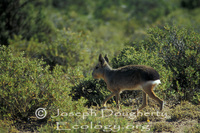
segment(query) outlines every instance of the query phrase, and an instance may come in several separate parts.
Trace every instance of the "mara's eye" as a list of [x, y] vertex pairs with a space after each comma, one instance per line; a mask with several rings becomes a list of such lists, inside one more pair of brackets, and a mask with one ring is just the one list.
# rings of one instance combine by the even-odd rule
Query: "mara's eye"
[[96, 66], [95, 69], [98, 69], [100, 67]]

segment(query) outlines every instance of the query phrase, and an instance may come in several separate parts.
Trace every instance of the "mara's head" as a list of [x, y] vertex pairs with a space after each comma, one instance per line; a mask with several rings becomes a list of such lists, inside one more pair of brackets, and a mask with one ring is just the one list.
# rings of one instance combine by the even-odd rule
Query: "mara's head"
[[105, 77], [104, 76], [104, 74], [106, 70], [110, 70], [112, 68], [108, 65], [109, 61], [106, 54], [105, 57], [102, 57], [101, 53], [99, 56], [98, 63], [95, 67], [92, 73], [93, 78], [98, 79]]

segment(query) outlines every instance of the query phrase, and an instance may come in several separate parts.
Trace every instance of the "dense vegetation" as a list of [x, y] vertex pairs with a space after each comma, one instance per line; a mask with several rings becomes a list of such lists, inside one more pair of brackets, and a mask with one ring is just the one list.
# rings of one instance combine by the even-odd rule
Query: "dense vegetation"
[[[200, 100], [200, 25], [200, 4], [199, 0], [134, 0], [117, 0], [113, 1], [103, 0], [96, 1], [92, 0], [0, 0], [0, 114], [0, 132], [34, 131], [47, 132], [55, 132], [60, 128], [69, 128], [75, 125], [89, 125], [91, 121], [95, 124], [108, 125], [106, 124], [124, 126], [130, 123], [130, 119], [111, 117], [108, 119], [102, 118], [98, 110], [102, 102], [110, 92], [106, 88], [106, 84], [101, 80], [94, 80], [91, 76], [91, 72], [98, 59], [99, 53], [106, 54], [110, 57], [110, 65], [114, 68], [132, 64], [149, 65], [156, 69], [161, 76], [161, 84], [155, 91], [157, 95], [169, 103], [181, 105], [175, 108], [171, 105], [175, 110], [180, 110], [172, 114], [168, 121], [173, 121], [188, 118], [200, 120], [199, 108]], [[137, 96], [141, 96], [141, 93], [137, 91], [131, 92], [126, 91], [121, 94], [122, 98], [122, 109], [131, 109], [136, 106]], [[72, 112], [84, 114], [89, 109], [93, 109], [98, 112], [96, 117], [88, 116], [85, 118], [72, 114], [69, 116], [52, 118], [51, 116], [56, 115], [57, 109], [61, 110], [68, 113]], [[155, 131], [174, 131], [173, 127], [161, 122], [153, 126], [148, 130]], [[46, 109], [48, 112], [47, 116], [42, 120], [35, 118], [35, 111], [41, 107]], [[145, 117], [139, 117], [134, 121], [138, 122], [149, 121], [160, 121], [160, 118], [156, 117], [151, 118]], [[142, 131], [142, 127], [147, 127], [149, 123], [141, 123], [140, 128], [128, 129], [125, 131]], [[111, 131], [111, 128], [97, 130], [95, 129], [87, 129], [87, 131], [96, 132]], [[116, 106], [113, 97], [109, 102], [111, 108], [115, 110]], [[190, 129], [195, 132], [200, 129], [198, 124]], [[64, 127], [55, 125], [59, 122], [65, 122]], [[71, 132], [83, 132], [86, 131], [80, 128]], [[192, 110], [193, 114], [184, 115], [188, 111]], [[153, 109], [147, 108], [147, 112]]]

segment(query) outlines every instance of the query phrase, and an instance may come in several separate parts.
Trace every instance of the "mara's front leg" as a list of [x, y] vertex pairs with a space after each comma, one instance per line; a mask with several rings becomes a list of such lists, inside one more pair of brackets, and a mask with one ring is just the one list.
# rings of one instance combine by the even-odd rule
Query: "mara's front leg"
[[107, 107], [106, 106], [107, 101], [115, 95], [115, 93], [113, 92], [104, 100], [103, 105], [103, 107]]

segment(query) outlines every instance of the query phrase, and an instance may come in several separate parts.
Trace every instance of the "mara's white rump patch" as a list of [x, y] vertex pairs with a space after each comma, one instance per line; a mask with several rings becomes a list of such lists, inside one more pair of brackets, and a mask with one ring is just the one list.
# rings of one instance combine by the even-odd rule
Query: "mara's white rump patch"
[[144, 83], [144, 87], [146, 85], [151, 85], [149, 84], [153, 85], [156, 85], [161, 84], [161, 81], [159, 80], [156, 80], [152, 81], [148, 81]]
[[154, 81], [149, 81], [153, 84], [158, 84], [156, 85], [161, 84], [161, 81], [160, 80], [156, 80]]

